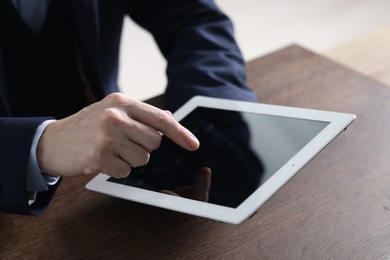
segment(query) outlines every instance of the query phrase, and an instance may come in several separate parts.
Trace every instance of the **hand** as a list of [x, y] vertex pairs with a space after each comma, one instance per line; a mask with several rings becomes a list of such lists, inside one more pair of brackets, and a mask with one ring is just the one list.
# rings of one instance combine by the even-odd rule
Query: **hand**
[[129, 98], [119, 93], [113, 93], [102, 100], [87, 107], [73, 115], [48, 125], [42, 135], [37, 147], [37, 155], [38, 163], [42, 171], [57, 176], [69, 176], [89, 174], [105, 173], [116, 178], [125, 177], [130, 173], [132, 167], [145, 165], [149, 160], [150, 152], [158, 148], [161, 142], [161, 133], [173, 140], [177, 144], [190, 151], [195, 150], [199, 147], [199, 142], [190, 131], [183, 127], [173, 118], [171, 113]]
[[202, 167], [198, 172], [195, 178], [194, 184], [189, 186], [184, 186], [178, 187], [172, 190], [161, 190], [162, 193], [170, 194], [171, 195], [183, 197], [196, 200], [207, 202], [209, 197], [209, 191], [211, 183], [211, 169], [207, 167]]

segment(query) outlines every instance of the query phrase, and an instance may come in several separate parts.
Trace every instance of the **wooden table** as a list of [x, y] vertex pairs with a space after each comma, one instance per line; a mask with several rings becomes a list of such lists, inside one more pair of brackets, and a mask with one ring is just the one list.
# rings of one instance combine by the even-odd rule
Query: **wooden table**
[[36, 217], [0, 214], [0, 259], [10, 258], [61, 259], [98, 259], [102, 258], [137, 259], [388, 259], [390, 255], [390, 148], [390, 89], [380, 83], [297, 46], [291, 46], [251, 62], [247, 66], [249, 82], [263, 103], [268, 103], [347, 112], [357, 114], [357, 120], [317, 156], [262, 207], [256, 215], [241, 225], [231, 225], [126, 201], [86, 191], [83, 186], [91, 177], [70, 178], [64, 180], [48, 210], [43, 215]]

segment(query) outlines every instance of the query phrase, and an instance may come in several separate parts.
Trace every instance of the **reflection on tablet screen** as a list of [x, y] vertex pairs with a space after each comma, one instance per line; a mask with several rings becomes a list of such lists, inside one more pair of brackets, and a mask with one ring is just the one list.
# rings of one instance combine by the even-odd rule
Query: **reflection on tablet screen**
[[299, 119], [209, 108], [198, 107], [179, 122], [197, 136], [201, 144], [199, 149], [195, 152], [188, 152], [164, 137], [159, 149], [151, 153], [150, 161], [146, 166], [134, 168], [129, 176], [123, 179], [110, 178], [109, 181], [122, 184], [208, 202], [229, 207], [236, 208], [322, 130], [327, 126], [329, 122]]

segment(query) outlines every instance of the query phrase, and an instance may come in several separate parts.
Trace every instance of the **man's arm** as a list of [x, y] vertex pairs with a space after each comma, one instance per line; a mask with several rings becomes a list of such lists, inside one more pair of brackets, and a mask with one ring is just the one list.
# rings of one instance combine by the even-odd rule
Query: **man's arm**
[[146, 0], [144, 1], [129, 1], [129, 15], [140, 25], [152, 33], [161, 51], [167, 60], [168, 64], [167, 70], [168, 84], [165, 98], [168, 109], [175, 110], [194, 95], [202, 95], [252, 101], [257, 100], [254, 94], [245, 83], [245, 68], [243, 59], [234, 37], [233, 27], [231, 21], [211, 0], [157, 1]]
[[0, 206], [0, 211], [21, 214], [31, 214], [35, 215], [42, 211], [48, 204], [58, 184], [49, 187], [48, 190], [43, 192], [38, 195], [37, 203], [33, 205], [29, 206], [28, 201], [28, 191], [26, 179], [26, 171], [28, 163], [32, 140], [35, 132], [38, 126], [48, 118], [0, 118]]

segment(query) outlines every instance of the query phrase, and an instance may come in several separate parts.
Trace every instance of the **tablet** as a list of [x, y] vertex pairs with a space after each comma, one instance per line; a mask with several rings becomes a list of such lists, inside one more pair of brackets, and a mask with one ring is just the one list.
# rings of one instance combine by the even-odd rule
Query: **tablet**
[[197, 96], [190, 100], [174, 113], [174, 118], [195, 134], [200, 142], [200, 148], [194, 152], [186, 151], [164, 136], [159, 148], [153, 152], [147, 165], [133, 169], [128, 177], [121, 179], [116, 179], [100, 173], [87, 184], [86, 189], [128, 200], [228, 223], [240, 224], [251, 216], [276, 192], [355, 119], [355, 115], [344, 113], [280, 106]]

